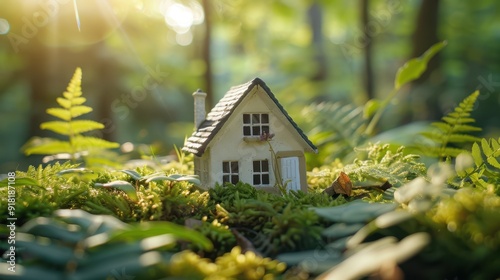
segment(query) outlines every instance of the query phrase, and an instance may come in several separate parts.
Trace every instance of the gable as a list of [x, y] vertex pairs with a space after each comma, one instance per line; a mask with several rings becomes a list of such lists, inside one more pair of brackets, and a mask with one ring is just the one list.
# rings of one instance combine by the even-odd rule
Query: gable
[[[241, 85], [232, 87], [208, 114], [205, 120], [186, 142], [183, 151], [190, 152], [198, 156], [202, 155], [212, 140], [223, 127], [239, 105], [245, 102], [244, 100], [253, 93], [258, 93], [260, 98], [265, 102], [272, 111], [277, 112], [275, 115], [282, 120], [291, 131], [297, 135], [297, 139], [303, 142], [304, 150], [310, 152], [316, 153], [317, 149], [288, 114], [278, 101], [274, 95], [264, 82], [260, 78], [256, 78], [251, 81]], [[273, 105], [278, 110], [272, 110]]]

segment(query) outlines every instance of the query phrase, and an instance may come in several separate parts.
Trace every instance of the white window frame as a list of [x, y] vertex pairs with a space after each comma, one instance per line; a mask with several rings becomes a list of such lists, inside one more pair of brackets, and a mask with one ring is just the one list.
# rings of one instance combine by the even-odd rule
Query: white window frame
[[[270, 133], [270, 119], [269, 113], [244, 113], [242, 118], [243, 126], [243, 137], [260, 137], [266, 129], [266, 133]], [[263, 115], [267, 120], [267, 122], [263, 122]]]
[[[269, 186], [270, 184], [270, 166], [269, 161], [268, 159], [265, 159], [261, 160], [254, 160], [252, 163], [252, 182], [254, 186]], [[259, 166], [259, 170], [257, 172], [255, 169], [255, 165], [258, 161]], [[257, 177], [260, 182], [256, 184], [256, 179]], [[267, 178], [267, 183], [264, 182], [264, 178]], [[267, 168], [262, 168], [265, 166]], [[263, 170], [266, 169], [266, 171]]]
[[[237, 161], [233, 161], [229, 160], [227, 161], [223, 161], [222, 164], [222, 183], [224, 184], [227, 182], [234, 184], [238, 183], [240, 179], [239, 178], [239, 162]], [[224, 165], [228, 163], [228, 166], [227, 171]], [[236, 170], [234, 170], [234, 168], [233, 164], [236, 164]], [[228, 180], [224, 180], [226, 176], [228, 176]], [[235, 175], [236, 180], [233, 181]]]

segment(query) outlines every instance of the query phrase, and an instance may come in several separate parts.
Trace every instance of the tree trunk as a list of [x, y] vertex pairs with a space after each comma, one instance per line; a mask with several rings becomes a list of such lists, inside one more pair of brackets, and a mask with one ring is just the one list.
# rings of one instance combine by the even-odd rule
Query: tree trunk
[[206, 104], [207, 108], [212, 108], [215, 103], [215, 96], [213, 91], [212, 78], [211, 48], [211, 29], [212, 29], [210, 1], [208, 0], [203, 0], [202, 2], [205, 19], [205, 31], [203, 43], [202, 48], [203, 48], [202, 55], [203, 59], [205, 63], [206, 69], [204, 76], [205, 82], [205, 87], [204, 91], [207, 93]]
[[[406, 110], [406, 116], [402, 118], [403, 123], [419, 120], [439, 119], [441, 115], [441, 109], [439, 105], [437, 91], [438, 91], [436, 79], [430, 79], [433, 73], [439, 68], [440, 60], [440, 53], [438, 53], [428, 62], [427, 69], [420, 78], [412, 82], [408, 104], [412, 104]], [[420, 8], [417, 15], [415, 29], [412, 38], [413, 47], [411, 56], [412, 58], [421, 56], [428, 48], [439, 41], [437, 32], [438, 28], [439, 4], [439, 0], [422, 0]]]
[[48, 52], [46, 47], [34, 40], [30, 43], [34, 46], [26, 51], [26, 58], [27, 65], [25, 74], [28, 79], [30, 90], [31, 112], [29, 124], [28, 138], [35, 136], [47, 137], [50, 134], [40, 129], [40, 124], [48, 120], [48, 117], [45, 111], [47, 108], [51, 107], [51, 99], [52, 95], [50, 94], [47, 86], [49, 78], [47, 77], [48, 61]]
[[374, 83], [372, 67], [372, 48], [373, 38], [369, 28], [370, 17], [369, 16], [369, 0], [361, 0], [360, 8], [361, 10], [361, 15], [362, 31], [363, 29], [366, 45], [365, 43], [364, 52], [363, 84], [368, 99], [373, 99], [375, 94], [374, 91]]
[[327, 60], [325, 51], [323, 45], [323, 36], [322, 32], [323, 22], [323, 17], [320, 4], [315, 0], [311, 5], [308, 10], [308, 17], [310, 26], [312, 33], [312, 43], [314, 54], [314, 59], [316, 63], [316, 71], [311, 78], [311, 80], [316, 81], [322, 81], [326, 80], [328, 72], [327, 65]]
[[[422, 55], [425, 51], [439, 40], [437, 35], [438, 23], [439, 0], [422, 0], [422, 2], [416, 20], [416, 27], [413, 34], [412, 39], [413, 44], [412, 57], [417, 57]], [[415, 83], [419, 83], [428, 78], [432, 71], [438, 68], [439, 64], [439, 53], [435, 57], [430, 60], [426, 72], [422, 75], [420, 79], [416, 80]]]

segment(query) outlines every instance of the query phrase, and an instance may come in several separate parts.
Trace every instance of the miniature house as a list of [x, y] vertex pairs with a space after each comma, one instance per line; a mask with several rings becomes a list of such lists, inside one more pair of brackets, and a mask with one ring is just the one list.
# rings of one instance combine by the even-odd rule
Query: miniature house
[[[195, 131], [187, 140], [183, 150], [194, 154], [195, 175], [198, 175], [204, 188], [214, 187], [216, 183], [222, 184], [228, 182], [235, 184], [239, 181], [251, 184], [257, 188], [273, 191], [278, 175], [289, 190], [298, 190], [307, 191], [306, 170], [304, 152], [318, 152], [316, 148], [283, 108], [271, 91], [261, 79], [256, 78], [249, 82], [238, 86], [233, 86], [206, 116], [205, 105], [206, 93], [199, 90], [194, 93]], [[268, 143], [260, 136], [272, 134], [276, 135]], [[276, 155], [273, 159], [269, 144], [270, 143]]]

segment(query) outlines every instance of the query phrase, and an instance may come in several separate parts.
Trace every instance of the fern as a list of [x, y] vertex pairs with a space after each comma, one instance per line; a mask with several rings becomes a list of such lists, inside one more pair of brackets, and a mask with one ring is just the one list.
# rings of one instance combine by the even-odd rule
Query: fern
[[308, 134], [310, 138], [318, 147], [323, 153], [328, 155], [324, 162], [332, 161], [336, 158], [343, 158], [353, 152], [354, 148], [358, 146], [366, 140], [365, 136], [362, 133], [366, 126], [366, 119], [363, 118], [363, 109], [350, 104], [344, 105], [338, 102], [333, 103], [329, 102], [324, 102], [319, 104], [311, 105], [305, 108], [302, 113], [311, 123], [317, 124]]
[[[478, 143], [474, 143], [472, 150], [472, 155], [477, 166], [485, 166], [500, 170], [500, 164], [497, 158], [500, 158], [500, 143], [499, 145], [500, 138], [498, 141], [492, 138], [489, 141], [483, 138], [481, 141], [481, 147]], [[481, 160], [485, 159], [485, 161]]]
[[422, 152], [427, 155], [444, 159], [451, 157], [456, 157], [457, 155], [467, 151], [464, 149], [450, 146], [451, 144], [455, 146], [480, 141], [480, 138], [470, 135], [473, 132], [481, 131], [481, 128], [472, 125], [475, 121], [471, 116], [474, 105], [479, 95], [479, 91], [476, 91], [466, 98], [450, 113], [442, 118], [442, 121], [432, 123], [431, 125], [434, 129], [433, 131], [423, 132], [422, 135], [431, 140], [437, 145], [435, 146], [428, 146], [423, 148]]
[[[195, 244], [198, 248], [209, 250], [213, 248], [210, 240], [193, 230], [168, 222], [145, 222], [137, 224], [127, 224], [111, 216], [93, 215], [82, 210], [71, 210], [66, 209], [54, 211], [54, 217], [39, 217], [31, 220], [16, 230], [16, 258], [19, 262], [16, 266], [16, 273], [9, 272], [5, 263], [0, 264], [0, 279], [133, 279], [137, 277], [129, 275], [140, 275], [140, 279], [159, 279], [165, 276], [165, 272], [159, 268], [170, 263], [174, 254], [173, 249], [179, 241]], [[99, 236], [101, 239], [95, 242]]]
[[[68, 188], [68, 179], [59, 175], [68, 171], [77, 167], [77, 165], [67, 162], [60, 164], [57, 161], [54, 165], [40, 166], [36, 167], [30, 166], [26, 172], [17, 171], [15, 184], [16, 190], [16, 200], [20, 202], [16, 204], [16, 215], [17, 221], [21, 224], [32, 218], [43, 216], [48, 216], [55, 210], [59, 208], [67, 208], [75, 206], [78, 207], [78, 202], [83, 194], [88, 190], [85, 183], [73, 183]], [[0, 204], [7, 205], [7, 197], [8, 189], [6, 179], [0, 182], [0, 196], [1, 194]], [[7, 216], [7, 206], [0, 208], [0, 215]]]
[[497, 140], [492, 138], [488, 140], [483, 138], [480, 142], [475, 142], [472, 147], [471, 154], [472, 158], [470, 164], [467, 163], [467, 157], [461, 158], [457, 158], [457, 165], [461, 164], [461, 168], [457, 168], [457, 174], [461, 181], [458, 186], [463, 187], [468, 186], [468, 183], [472, 183], [476, 187], [484, 189], [488, 189], [489, 186], [493, 186], [496, 190], [497, 194], [500, 190], [500, 139]]
[[82, 73], [81, 69], [77, 68], [63, 96], [56, 99], [61, 108], [50, 108], [45, 111], [49, 114], [61, 120], [57, 121], [52, 121], [41, 123], [41, 129], [48, 130], [67, 137], [68, 141], [59, 140], [52, 138], [42, 138], [36, 137], [31, 139], [23, 148], [25, 154], [28, 155], [36, 154], [55, 155], [44, 159], [64, 159], [68, 158], [74, 161], [78, 158], [88, 156], [90, 151], [114, 148], [119, 147], [118, 143], [112, 142], [89, 136], [81, 135], [83, 133], [105, 128], [103, 124], [90, 120], [77, 120], [76, 118], [91, 112], [93, 108], [83, 105], [87, 100], [82, 96], [81, 83]]
[[420, 156], [412, 154], [404, 155], [404, 146], [402, 146], [394, 153], [389, 149], [389, 145], [370, 144], [365, 150], [368, 154], [368, 160], [362, 160], [356, 159], [353, 164], [347, 165], [344, 168], [345, 173], [347, 173], [352, 180], [357, 182], [366, 181], [388, 182], [394, 186], [397, 187], [419, 176], [423, 176], [425, 174], [426, 170], [425, 164], [418, 161], [419, 157]]

